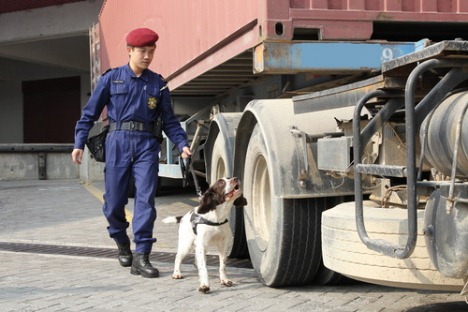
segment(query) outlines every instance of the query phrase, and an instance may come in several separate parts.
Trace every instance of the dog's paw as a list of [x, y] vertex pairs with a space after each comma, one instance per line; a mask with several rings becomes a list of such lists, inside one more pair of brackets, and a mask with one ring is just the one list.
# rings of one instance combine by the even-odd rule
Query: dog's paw
[[221, 285], [225, 285], [227, 287], [231, 287], [233, 284], [234, 283], [230, 280], [221, 280]]
[[180, 274], [174, 274], [172, 275], [172, 279], [183, 279], [184, 278], [182, 274], [178, 273]]
[[210, 291], [210, 287], [206, 285], [200, 285], [199, 289], [198, 290], [203, 293], [206, 294]]

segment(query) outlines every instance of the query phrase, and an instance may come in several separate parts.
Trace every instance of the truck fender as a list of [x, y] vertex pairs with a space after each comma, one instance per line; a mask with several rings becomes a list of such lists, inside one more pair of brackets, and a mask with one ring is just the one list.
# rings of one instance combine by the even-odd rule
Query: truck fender
[[[306, 140], [307, 134], [319, 137], [328, 133], [337, 131], [337, 125], [334, 117], [341, 118], [352, 118], [353, 107], [348, 107], [304, 113], [296, 113], [293, 99], [275, 99], [271, 100], [253, 100], [246, 107], [238, 126], [235, 144], [234, 169], [234, 175], [243, 178], [244, 165], [248, 146], [253, 129], [258, 124], [265, 139], [269, 167], [270, 181], [273, 181], [272, 188], [273, 194], [281, 198], [300, 198], [323, 197], [353, 194], [353, 185], [351, 180], [345, 182], [339, 181], [331, 177], [324, 171], [318, 170], [317, 163], [317, 144]], [[335, 187], [341, 183], [343, 187]]]
[[306, 165], [304, 162], [304, 150], [298, 150], [297, 141], [291, 136], [291, 128], [296, 125], [293, 109], [293, 103], [291, 99], [277, 99], [273, 100], [255, 100], [250, 102], [245, 109], [237, 130], [237, 139], [235, 144], [234, 175], [238, 177], [243, 177], [246, 153], [252, 131], [257, 123], [265, 137], [266, 147], [268, 154], [268, 162], [272, 168], [268, 168], [271, 175], [270, 181], [273, 181], [272, 190], [275, 195], [281, 197], [293, 197], [303, 192], [298, 185], [298, 179], [300, 172]]
[[[205, 155], [206, 173], [207, 181], [210, 185], [214, 182], [213, 180], [222, 176], [233, 176], [234, 147], [236, 139], [236, 129], [243, 113], [217, 113], [211, 121], [204, 149]], [[248, 258], [247, 240], [246, 242], [243, 218], [243, 207], [236, 207], [230, 210], [229, 221], [230, 229], [232, 234], [230, 243], [228, 244], [230, 249], [226, 251], [230, 257], [243, 258]], [[212, 170], [213, 164], [215, 169]]]
[[242, 115], [242, 113], [218, 113], [213, 118], [210, 124], [206, 141], [204, 147], [207, 182], [210, 184], [214, 183], [210, 180], [211, 174], [211, 163], [214, 150], [213, 150], [215, 142], [218, 136], [222, 136], [224, 143], [224, 155], [226, 155], [226, 170], [227, 176], [233, 176], [234, 147], [236, 138], [236, 130]]

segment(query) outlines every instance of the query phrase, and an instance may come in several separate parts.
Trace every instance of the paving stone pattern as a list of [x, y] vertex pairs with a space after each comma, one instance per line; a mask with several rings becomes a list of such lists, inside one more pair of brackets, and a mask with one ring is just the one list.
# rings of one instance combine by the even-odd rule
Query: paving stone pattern
[[[468, 311], [468, 306], [458, 293], [419, 291], [384, 287], [352, 281], [338, 286], [322, 286], [290, 287], [277, 289], [266, 287], [259, 282], [253, 269], [237, 266], [228, 266], [228, 274], [236, 283], [228, 289], [218, 283], [216, 265], [208, 266], [212, 291], [208, 295], [197, 292], [198, 280], [196, 269], [190, 264], [184, 264], [185, 279], [175, 281], [171, 278], [173, 257], [167, 260], [159, 258], [152, 263], [161, 270], [161, 276], [153, 280], [131, 275], [128, 268], [120, 267], [116, 259], [109, 257], [79, 255], [58, 253], [45, 254], [25, 251], [17, 252], [0, 249], [0, 311], [204, 311], [386, 311], [408, 311], [412, 312], [433, 311]], [[101, 212], [101, 200], [91, 188], [77, 180], [55, 181], [0, 181], [0, 243], [37, 244], [94, 248], [114, 248], [114, 243], [107, 235], [105, 220]], [[170, 188], [157, 198], [158, 219], [154, 235], [159, 239], [154, 249], [158, 252], [172, 254], [176, 252], [177, 226], [163, 224], [160, 220], [167, 216], [183, 214], [198, 203], [193, 191]], [[102, 184], [97, 183], [91, 187], [102, 191]], [[131, 213], [132, 205], [131, 200], [127, 208]]]

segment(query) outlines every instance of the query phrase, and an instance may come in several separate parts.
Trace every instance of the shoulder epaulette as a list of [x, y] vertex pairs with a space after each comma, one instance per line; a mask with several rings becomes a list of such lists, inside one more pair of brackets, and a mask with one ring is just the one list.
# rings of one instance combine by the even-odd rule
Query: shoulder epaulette
[[157, 75], [158, 75], [161, 80], [162, 80], [164, 84], [160, 89], [160, 91], [164, 90], [164, 89], [168, 88], [167, 83], [167, 82], [163, 76], [162, 75], [158, 73]]
[[157, 74], [162, 81], [166, 84], [167, 84], [167, 82], [164, 77], [160, 74], [159, 73]]
[[106, 70], [102, 75], [103, 76], [114, 69], [115, 68], [110, 68]]

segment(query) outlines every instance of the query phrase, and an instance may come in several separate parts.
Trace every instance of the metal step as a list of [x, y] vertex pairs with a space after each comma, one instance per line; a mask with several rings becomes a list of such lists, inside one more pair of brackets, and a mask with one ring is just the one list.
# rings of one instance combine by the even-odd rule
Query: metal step
[[407, 175], [406, 167], [404, 166], [381, 165], [375, 164], [357, 164], [356, 167], [356, 172], [361, 173], [375, 175], [395, 177], [406, 177]]

